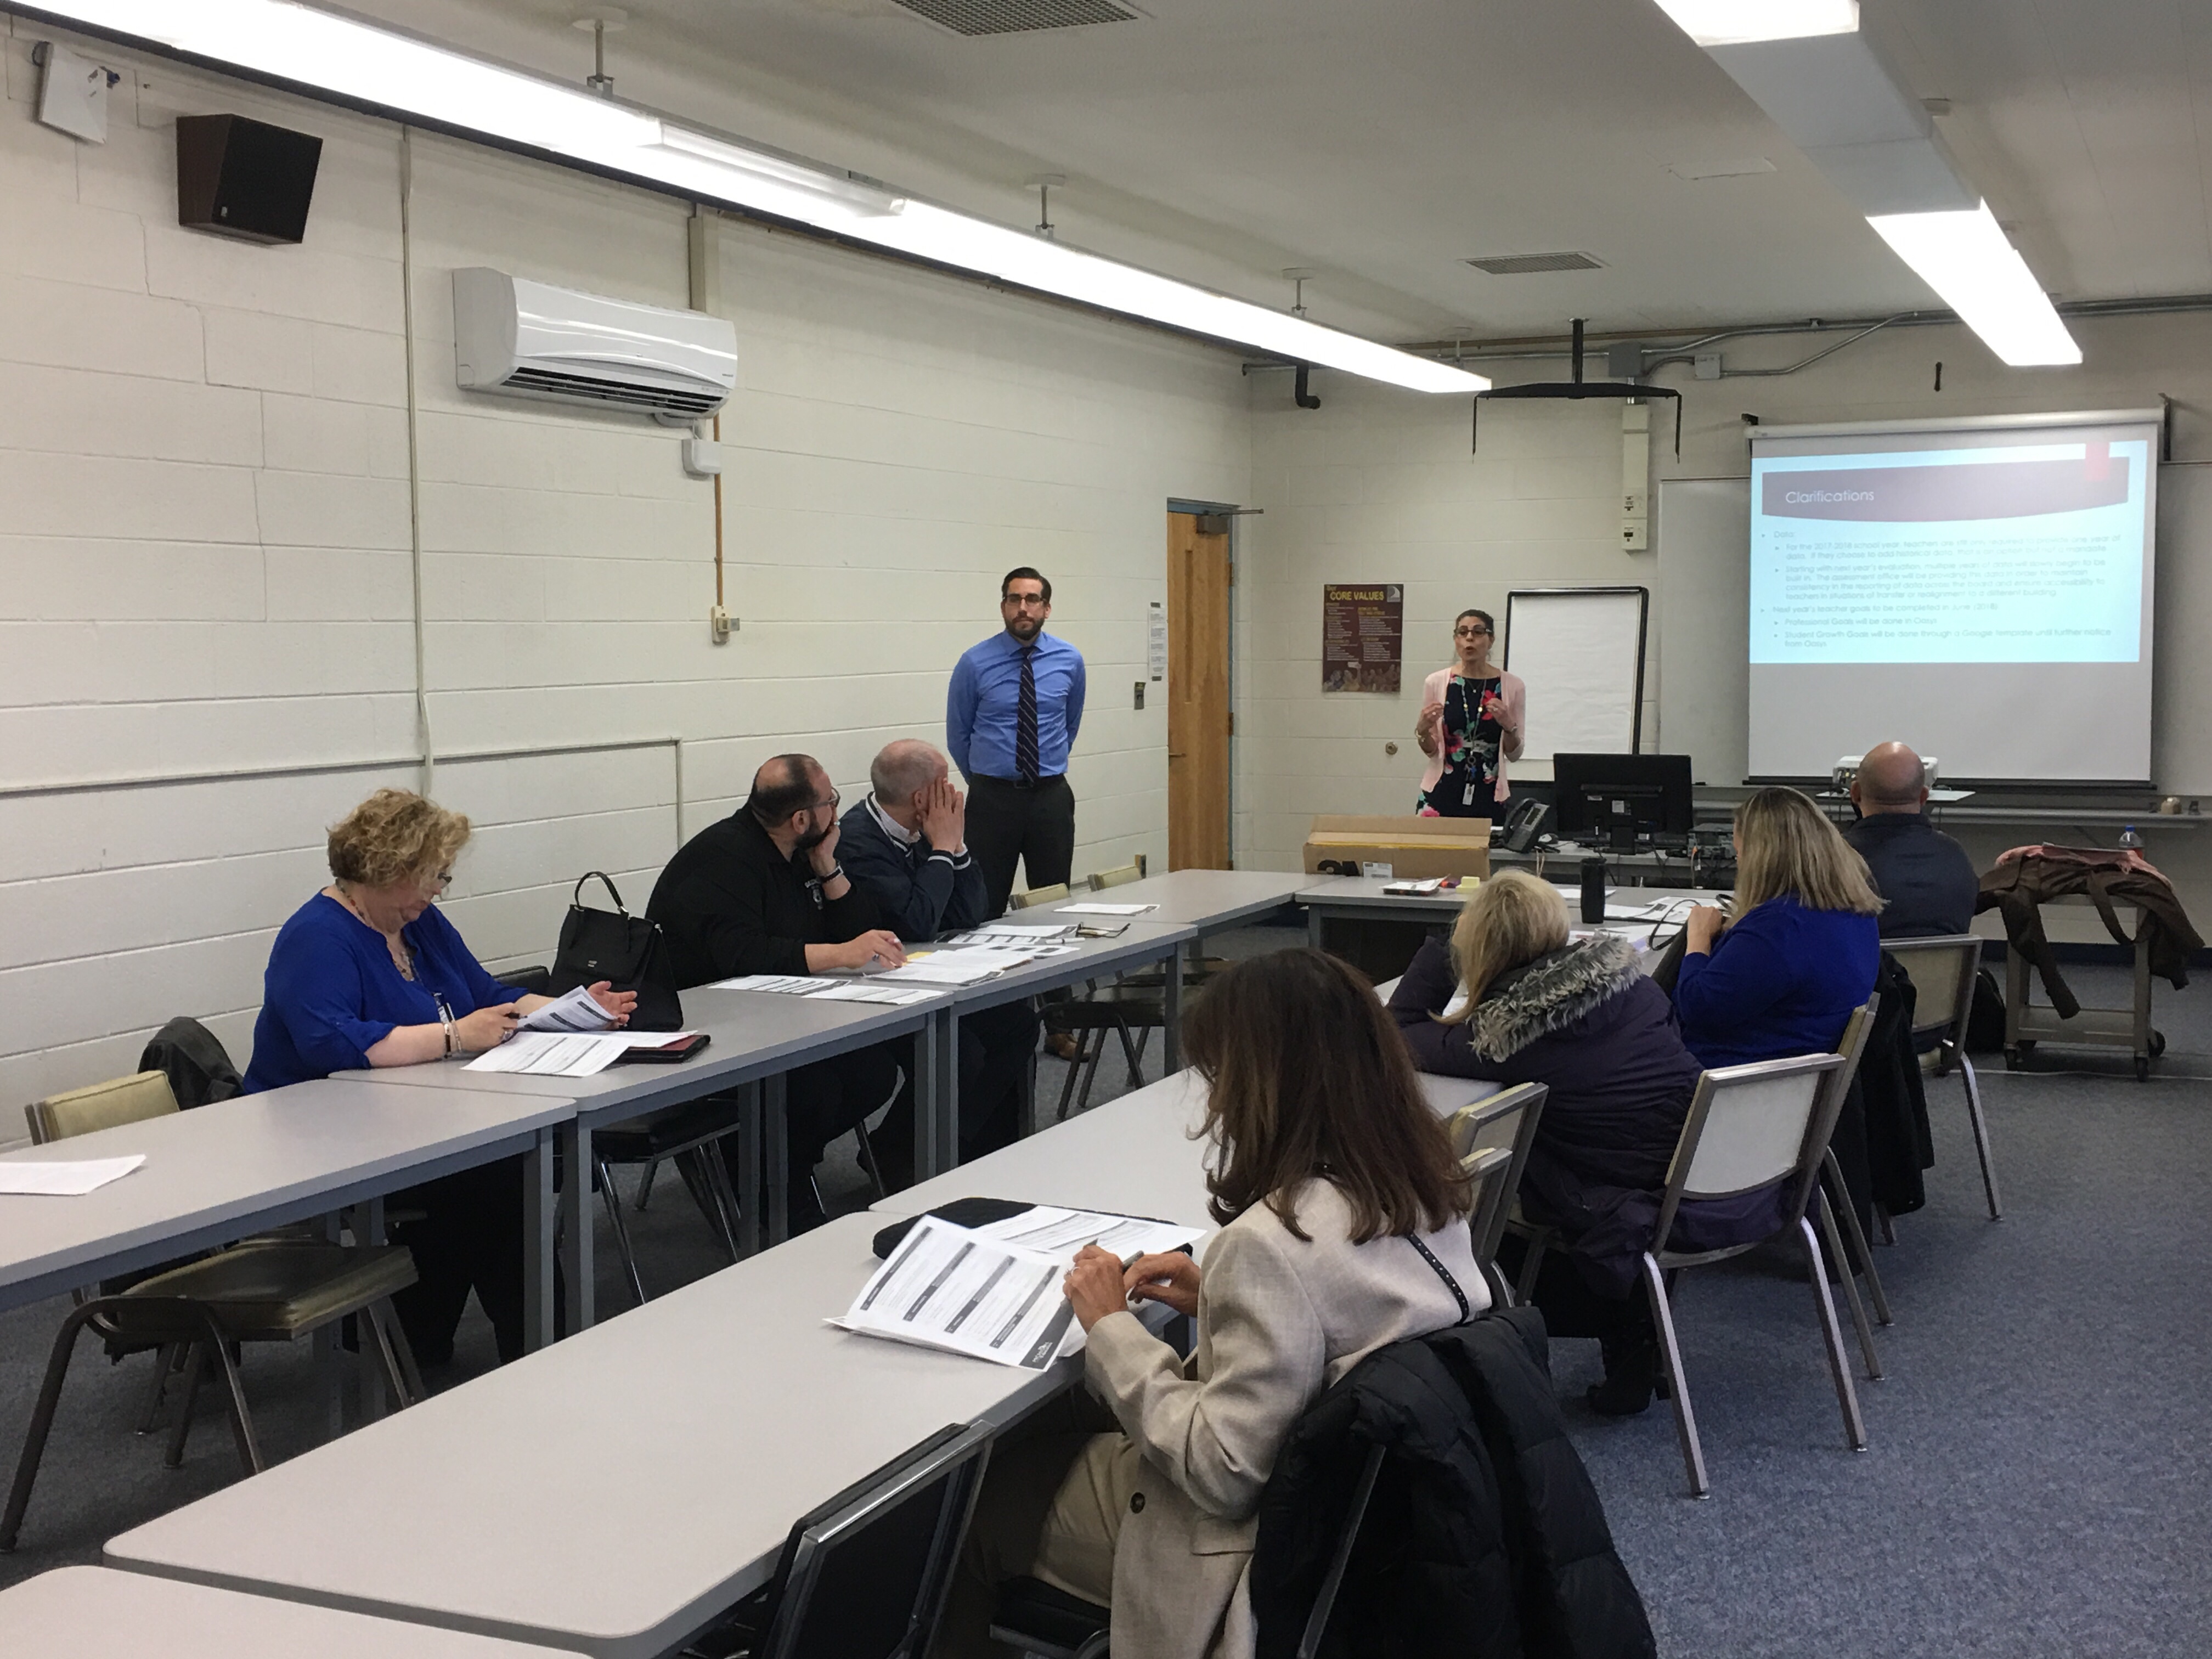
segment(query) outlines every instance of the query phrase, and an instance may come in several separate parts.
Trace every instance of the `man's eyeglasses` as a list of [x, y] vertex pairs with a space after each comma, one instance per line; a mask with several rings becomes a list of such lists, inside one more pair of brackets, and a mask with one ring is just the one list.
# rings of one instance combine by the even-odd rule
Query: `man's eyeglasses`
[[1002, 605], [1010, 605], [1024, 608], [1030, 607], [1044, 608], [1049, 603], [1042, 594], [1016, 593], [1002, 594]]
[[832, 794], [826, 802], [818, 801], [811, 803], [808, 810], [817, 811], [827, 811], [834, 815], [838, 810], [841, 804], [841, 797], [838, 792], [833, 790]]

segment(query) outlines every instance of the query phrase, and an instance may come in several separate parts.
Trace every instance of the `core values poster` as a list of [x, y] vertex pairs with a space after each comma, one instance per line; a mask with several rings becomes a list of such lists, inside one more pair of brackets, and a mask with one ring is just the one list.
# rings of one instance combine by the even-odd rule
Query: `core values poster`
[[1403, 618], [1402, 586], [1393, 584], [1324, 584], [1322, 641], [1322, 692], [1398, 693], [1401, 689]]

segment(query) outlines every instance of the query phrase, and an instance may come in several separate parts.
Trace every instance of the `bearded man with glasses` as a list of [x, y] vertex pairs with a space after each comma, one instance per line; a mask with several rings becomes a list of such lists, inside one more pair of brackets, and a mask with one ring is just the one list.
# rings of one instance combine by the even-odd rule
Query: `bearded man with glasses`
[[[663, 927], [678, 984], [682, 989], [745, 974], [799, 975], [830, 969], [898, 966], [906, 957], [898, 937], [884, 928], [874, 899], [849, 882], [837, 860], [839, 798], [823, 767], [810, 756], [787, 753], [770, 759], [756, 773], [750, 798], [738, 811], [690, 839], [664, 869], [647, 906], [647, 915]], [[898, 1085], [898, 1057], [891, 1045], [878, 1045], [794, 1069], [787, 1077], [791, 1230], [794, 1235], [826, 1219], [811, 1176], [826, 1146], [886, 1103]]]

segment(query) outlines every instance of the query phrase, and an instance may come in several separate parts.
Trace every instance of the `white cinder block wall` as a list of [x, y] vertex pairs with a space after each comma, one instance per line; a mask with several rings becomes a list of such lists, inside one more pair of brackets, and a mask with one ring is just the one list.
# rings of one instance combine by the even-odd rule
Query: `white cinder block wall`
[[[678, 747], [688, 830], [732, 809], [762, 757], [793, 747], [818, 754], [854, 801], [874, 750], [895, 734], [942, 738], [944, 686], [958, 651], [995, 629], [999, 574], [1031, 562], [1055, 580], [1055, 627], [1087, 653], [1092, 696], [1076, 760], [1080, 870], [1165, 852], [1164, 705], [1133, 712], [1148, 603], [1161, 597], [1167, 500], [1248, 498], [1250, 431], [1234, 356], [726, 221], [717, 222], [721, 307], [740, 331], [741, 387], [724, 415], [727, 605], [742, 627], [729, 646], [712, 646], [712, 487], [682, 474], [676, 434], [633, 417], [459, 394], [453, 380], [450, 270], [476, 264], [678, 307], [688, 301], [684, 204], [440, 137], [413, 137], [404, 239], [401, 134], [390, 125], [91, 45], [118, 70], [107, 144], [88, 147], [34, 124], [32, 43], [57, 31], [0, 14], [8, 29], [0, 167], [0, 1142], [18, 1136], [21, 1102], [131, 1069], [149, 1030], [178, 1012], [205, 1018], [243, 1064], [273, 930], [323, 879], [322, 830], [378, 784], [419, 785], [412, 539], [420, 523], [425, 697], [439, 797], [478, 825], [449, 902], [470, 942], [493, 964], [548, 959], [571, 880], [588, 867], [612, 871], [635, 908], [678, 841]], [[325, 141], [307, 243], [264, 250], [175, 226], [173, 117], [229, 110], [316, 133]], [[242, 770], [276, 775], [165, 786], [141, 780]], [[411, 472], [408, 412], [410, 321], [416, 416]]]
[[[1621, 415], [1614, 403], [1492, 404], [1482, 411], [1480, 453], [1471, 453], [1468, 399], [1420, 395], [1334, 374], [1315, 377], [1320, 410], [1297, 409], [1280, 375], [1270, 377], [1254, 394], [1254, 498], [1265, 515], [1243, 520], [1238, 587], [1243, 648], [1237, 756], [1237, 858], [1249, 867], [1296, 867], [1314, 814], [1412, 812], [1424, 763], [1413, 733], [1425, 674], [1452, 661], [1451, 621], [1465, 607], [1487, 610], [1504, 629], [1507, 592], [1514, 587], [1655, 582], [1653, 561], [1618, 548]], [[1348, 581], [1404, 585], [1404, 669], [1400, 695], [1321, 693], [1322, 586]], [[1646, 677], [1646, 700], [1656, 702], [1656, 660]]]
[[[1450, 618], [1468, 605], [1504, 615], [1512, 586], [1610, 583], [1646, 584], [1655, 592], [1645, 682], [1645, 747], [1666, 747], [1656, 708], [1667, 650], [1656, 630], [1664, 553], [1626, 555], [1615, 545], [1620, 444], [1617, 404], [1490, 404], [1482, 410], [1480, 453], [1471, 454], [1466, 399], [1430, 398], [1322, 374], [1319, 411], [1295, 409], [1280, 376], [1254, 377], [1254, 500], [1266, 516], [1240, 520], [1241, 680], [1237, 780], [1239, 862], [1256, 866], [1293, 865], [1312, 813], [1408, 811], [1423, 763], [1412, 738], [1423, 674], [1449, 660]], [[1652, 413], [1652, 478], [1747, 477], [1744, 410], [1771, 424], [2156, 406], [2161, 393], [2174, 399], [2174, 465], [2164, 469], [2158, 592], [2155, 781], [2160, 791], [2212, 800], [2212, 666], [2197, 643], [2212, 622], [2212, 522], [2182, 514], [2180, 473], [2212, 463], [2212, 316], [2189, 313], [2074, 322], [2087, 362], [2075, 369], [2008, 370], [1958, 326], [1892, 329], [1796, 375], [1698, 383], [1680, 367], [1661, 374], [1685, 393], [1682, 456], [1674, 457], [1672, 411], [1662, 404]], [[1344, 580], [1406, 583], [1406, 674], [1399, 696], [1320, 693], [1321, 584]], [[2189, 826], [2145, 819], [2149, 855], [2173, 880], [2201, 929], [2212, 933], [2212, 818]], [[2069, 830], [2014, 825], [1958, 830], [1978, 860], [2038, 835], [2078, 840]], [[1808, 351], [1801, 339], [1731, 342], [1723, 348], [1731, 366], [1783, 365]], [[1498, 383], [1560, 377], [1562, 363], [1499, 364]], [[2058, 915], [2053, 936], [2103, 941], [2097, 922]]]

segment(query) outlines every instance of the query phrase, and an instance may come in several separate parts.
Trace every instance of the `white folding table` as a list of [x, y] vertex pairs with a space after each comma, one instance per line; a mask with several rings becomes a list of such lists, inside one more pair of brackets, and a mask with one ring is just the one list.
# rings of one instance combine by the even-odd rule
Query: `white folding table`
[[[987, 1197], [1137, 1216], [1211, 1228], [1206, 1176], [1210, 1144], [1193, 1136], [1203, 1125], [1205, 1088], [1195, 1070], [1186, 1069], [956, 1169], [878, 1201], [873, 1212], [893, 1218], [915, 1215], [965, 1197]], [[1499, 1085], [1425, 1075], [1419, 1079], [1425, 1096], [1441, 1116], [1496, 1091]]]
[[553, 1650], [99, 1567], [71, 1565], [42, 1574], [0, 1591], [0, 1651], [12, 1659], [556, 1659]]
[[[787, 1233], [787, 1138], [783, 1101], [784, 1075], [793, 1068], [912, 1033], [921, 1052], [916, 1087], [917, 1167], [927, 1171], [949, 1167], [957, 1152], [939, 1131], [945, 1115], [929, 1080], [944, 1071], [933, 1052], [951, 1000], [941, 994], [908, 1006], [820, 1000], [817, 998], [699, 987], [683, 993], [686, 1028], [706, 1033], [709, 1043], [696, 1058], [677, 1064], [620, 1064], [584, 1079], [473, 1071], [458, 1061], [380, 1069], [362, 1075], [410, 1091], [487, 1090], [515, 1096], [563, 1097], [574, 1102], [574, 1114], [562, 1128], [563, 1154], [571, 1170], [590, 1171], [593, 1131], [726, 1090], [743, 1088], [738, 1130], [741, 1244], [749, 1254]], [[569, 1330], [587, 1329], [595, 1318], [589, 1175], [568, 1181], [561, 1194], [562, 1255]]]
[[949, 1423], [1010, 1422], [1067, 1385], [1078, 1360], [1033, 1372], [841, 1332], [823, 1322], [844, 1310], [876, 1267], [869, 1243], [883, 1217], [848, 1216], [111, 1540], [108, 1565], [203, 1583], [627, 1659], [666, 1654], [767, 1579], [793, 1521]]
[[574, 1116], [570, 1098], [557, 1091], [531, 1094], [465, 1087], [434, 1093], [374, 1087], [365, 1073], [343, 1074], [202, 1106], [9, 1153], [9, 1160], [67, 1161], [143, 1153], [147, 1162], [128, 1175], [81, 1197], [0, 1195], [0, 1309], [12, 1307], [358, 1203], [372, 1240], [380, 1237], [380, 1200], [392, 1191], [519, 1152], [529, 1158], [532, 1341], [542, 1340], [551, 1301], [550, 1135]]

